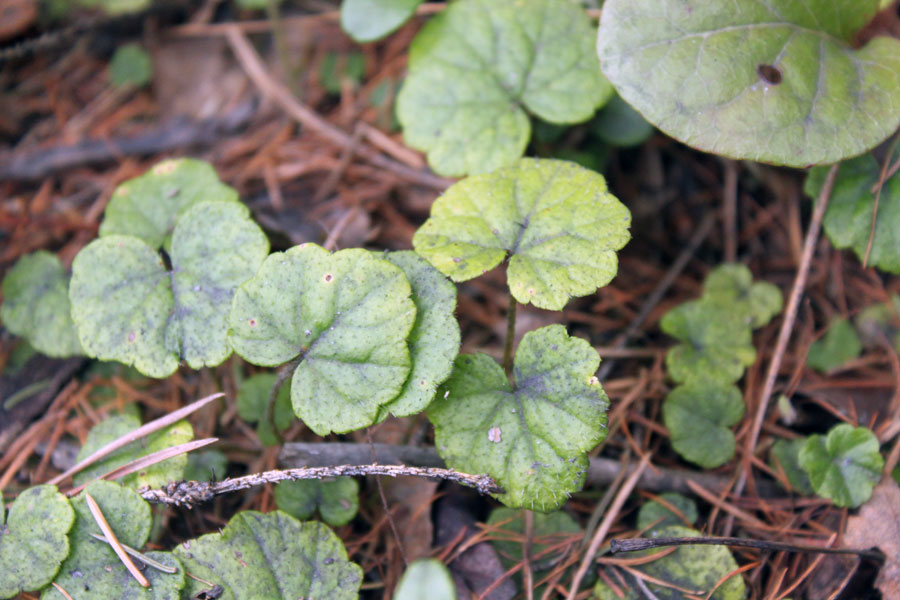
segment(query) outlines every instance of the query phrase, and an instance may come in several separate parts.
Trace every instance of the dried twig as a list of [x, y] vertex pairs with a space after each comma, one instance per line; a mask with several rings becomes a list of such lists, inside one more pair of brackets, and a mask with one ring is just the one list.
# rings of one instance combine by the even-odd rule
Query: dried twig
[[[162, 564], [137, 550], [127, 545], [120, 542], [120, 546], [126, 553], [142, 562], [142, 563], [155, 569], [170, 574], [176, 574], [178, 568]], [[90, 534], [94, 539], [112, 546], [108, 539], [101, 535], [91, 532]]]
[[138, 582], [143, 587], [149, 587], [149, 582], [136, 566], [122, 547], [116, 536], [103, 514], [99, 506], [89, 493], [85, 493], [84, 496], [89, 509], [109, 544], [130, 573]]
[[610, 551], [614, 554], [621, 552], [635, 552], [660, 547], [686, 545], [724, 545], [728, 546], [754, 548], [764, 550], [810, 553], [841, 554], [852, 554], [878, 560], [884, 560], [884, 555], [877, 551], [825, 547], [802, 544], [795, 544], [743, 538], [727, 537], [671, 537], [649, 538], [612, 539], [610, 543]]

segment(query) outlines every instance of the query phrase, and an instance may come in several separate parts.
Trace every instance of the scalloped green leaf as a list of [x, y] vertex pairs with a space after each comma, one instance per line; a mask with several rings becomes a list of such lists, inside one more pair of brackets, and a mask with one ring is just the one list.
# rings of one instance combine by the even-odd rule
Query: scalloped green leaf
[[485, 175], [471, 176], [451, 186], [433, 204], [430, 217], [414, 235], [414, 249], [440, 271], [455, 281], [464, 281], [478, 276], [497, 266], [508, 256], [509, 262], [507, 274], [511, 292], [518, 302], [552, 310], [561, 310], [570, 297], [592, 294], [615, 276], [618, 264], [616, 252], [629, 241], [630, 211], [608, 192], [603, 176], [569, 162], [547, 159], [522, 159], [516, 165]]
[[[95, 539], [90, 534], [103, 535], [92, 514], [82, 493], [71, 501], [76, 515], [75, 524], [70, 534], [71, 551], [54, 581], [78, 600], [107, 600], [111, 598], [126, 600], [181, 600], [181, 590], [185, 584], [184, 568], [172, 553], [152, 551], [144, 553], [160, 563], [179, 569], [173, 575], [150, 568], [142, 572], [152, 585], [144, 589], [132, 576], [108, 544]], [[89, 485], [85, 490], [97, 503], [120, 543], [140, 550], [149, 538], [152, 522], [149, 504], [134, 491], [111, 482], [99, 481]], [[43, 600], [63, 600], [64, 596], [54, 588], [48, 587], [41, 596]]]
[[[220, 600], [235, 600], [247, 598], [264, 598], [268, 600], [307, 598], [340, 600], [357, 598], [363, 575], [362, 568], [348, 560], [347, 553], [339, 538], [326, 526], [317, 522], [301, 522], [281, 511], [264, 514], [254, 511], [242, 511], [233, 517], [220, 533], [209, 534], [179, 545], [174, 551], [191, 574], [225, 588]], [[191, 594], [207, 589], [204, 584], [191, 580], [189, 590]]]
[[407, 144], [428, 154], [428, 162], [436, 172], [449, 177], [488, 172], [510, 164], [523, 155], [531, 133], [529, 113], [551, 123], [567, 124], [585, 121], [612, 95], [612, 88], [604, 78], [593, 51], [594, 27], [578, 3], [555, 0], [459, 0], [431, 19], [413, 41], [410, 48], [409, 74], [397, 98], [397, 113]]
[[837, 162], [874, 147], [900, 126], [900, 40], [879, 36], [860, 49], [853, 48], [853, 36], [878, 11], [878, 0], [841, 0], [824, 4], [802, 0], [772, 0], [765, 2], [733, 2], [729, 0], [608, 0], [603, 7], [597, 46], [603, 71], [624, 99], [664, 132], [695, 148], [727, 156], [799, 167]]
[[833, 320], [824, 336], [811, 344], [808, 352], [806, 361], [808, 366], [821, 372], [825, 372], [838, 367], [858, 357], [862, 351], [862, 343], [853, 325], [846, 318], [838, 318]]
[[[120, 466], [151, 453], [191, 441], [194, 435], [192, 426], [186, 421], [180, 421], [172, 425], [124, 447], [75, 475], [73, 479], [76, 485], [91, 481]], [[187, 454], [181, 454], [130, 474], [118, 480], [122, 485], [134, 489], [145, 487], [156, 488], [182, 479], [188, 460]], [[76, 458], [76, 463], [86, 458], [102, 447], [141, 426], [141, 420], [133, 415], [115, 415], [107, 418], [93, 427]]]
[[213, 167], [205, 162], [188, 158], [161, 161], [145, 174], [122, 183], [114, 190], [99, 230], [100, 237], [117, 234], [130, 235], [140, 238], [156, 250], [165, 244], [168, 251], [170, 239], [179, 218], [197, 203], [208, 201], [238, 202], [237, 192], [220, 181]]
[[397, 30], [411, 17], [415, 14], [417, 8], [424, 0], [343, 0], [341, 5], [340, 20], [342, 29], [356, 41], [362, 43], [375, 41], [384, 37]]
[[[250, 377], [241, 382], [237, 396], [237, 407], [238, 415], [246, 421], [257, 424], [256, 430], [261, 443], [267, 446], [277, 445], [280, 441], [265, 418], [266, 406], [270, 392], [277, 379], [277, 375], [270, 373], [261, 373]], [[276, 429], [281, 432], [289, 428], [294, 421], [294, 414], [288, 385], [282, 385], [278, 392], [273, 409], [273, 418]]]
[[778, 287], [768, 282], [753, 282], [752, 272], [745, 265], [733, 263], [727, 263], [719, 266], [708, 274], [704, 282], [703, 299], [712, 303], [742, 314], [753, 329], [763, 326], [782, 310], [782, 294]]
[[240, 287], [235, 295], [230, 317], [230, 340], [236, 352], [251, 363], [263, 366], [275, 366], [301, 357], [292, 378], [291, 395], [295, 414], [319, 435], [362, 428], [375, 422], [380, 407], [397, 397], [406, 382], [411, 367], [407, 340], [416, 318], [416, 306], [410, 298], [411, 288], [403, 270], [363, 249], [348, 249], [331, 254], [315, 244], [304, 244], [268, 257], [255, 276]]
[[419, 559], [410, 564], [399, 581], [392, 600], [420, 600], [424, 598], [431, 600], [458, 600], [457, 591], [450, 572], [443, 563], [435, 559]]
[[109, 64], [109, 77], [112, 85], [118, 87], [132, 86], [141, 87], [145, 85], [153, 78], [153, 64], [149, 53], [138, 44], [126, 44], [117, 48]]
[[71, 316], [68, 288], [69, 280], [59, 259], [52, 253], [42, 250], [21, 257], [5, 275], [2, 282], [3, 303], [0, 307], [0, 319], [11, 333], [26, 338], [33, 347], [43, 354], [53, 357], [65, 357], [83, 354]]
[[790, 440], [780, 439], [773, 444], [770, 450], [770, 464], [775, 471], [783, 471], [792, 489], [803, 495], [811, 495], [813, 491], [808, 475], [801, 467], [799, 461], [799, 454], [801, 450], [807, 443], [807, 437]]
[[75, 513], [67, 498], [58, 492], [55, 486], [41, 485], [23, 491], [11, 506], [8, 517], [5, 512], [2, 497], [0, 495], [0, 598], [11, 598], [23, 591], [38, 590], [52, 581], [69, 552], [69, 541], [67, 535], [75, 521]]
[[799, 464], [809, 477], [812, 487], [819, 496], [831, 499], [835, 505], [856, 508], [869, 499], [875, 486], [879, 481], [884, 460], [879, 451], [879, 443], [877, 437], [869, 429], [842, 423], [832, 428], [826, 436], [814, 435], [809, 437], [799, 453]]
[[586, 453], [605, 439], [608, 398], [594, 375], [601, 361], [597, 353], [585, 340], [569, 336], [562, 325], [551, 325], [525, 334], [516, 352], [513, 371], [515, 385], [511, 385], [501, 366], [486, 354], [460, 355], [456, 360], [453, 373], [426, 412], [435, 427], [435, 447], [450, 467], [469, 473], [488, 473], [507, 491], [495, 496], [508, 506], [547, 511], [555, 509], [583, 485], [588, 464]]
[[266, 236], [249, 216], [249, 209], [237, 202], [202, 202], [193, 206], [180, 218], [172, 236], [171, 251], [172, 272], [167, 270], [158, 251], [134, 236], [108, 235], [89, 244], [75, 258], [69, 294], [72, 304], [72, 315], [86, 354], [104, 360], [114, 360], [135, 366], [141, 373], [154, 377], [166, 377], [176, 370], [181, 359], [193, 368], [218, 365], [232, 353], [226, 338], [227, 321], [233, 295], [238, 286], [254, 275], [268, 253], [269, 245]]
[[[823, 222], [825, 232], [834, 246], [840, 249], [851, 248], [860, 260], [864, 259], [872, 230], [872, 217], [875, 206], [875, 195], [871, 190], [880, 179], [881, 165], [870, 153], [840, 164]], [[900, 172], [889, 178], [883, 185], [879, 199], [871, 250], [868, 264], [891, 273], [900, 273], [900, 237], [897, 233], [900, 222]], [[805, 193], [813, 198], [817, 197], [824, 183], [828, 167], [811, 169], [804, 186]]]
[[738, 423], [743, 416], [745, 407], [740, 390], [734, 385], [714, 380], [693, 379], [688, 383], [677, 387], [669, 393], [662, 406], [665, 426], [669, 429], [672, 446], [681, 457], [702, 467], [710, 469], [720, 466], [730, 460], [734, 454], [735, 438], [729, 427]]
[[737, 381], [743, 374], [745, 368], [753, 364], [756, 358], [756, 352], [752, 342], [752, 333], [742, 314], [703, 300], [697, 300], [681, 304], [664, 315], [659, 325], [665, 333], [683, 342], [667, 351], [666, 362], [670, 377], [681, 384], [695, 380], [713, 380], [729, 383]]
[[350, 522], [357, 514], [359, 499], [359, 484], [353, 477], [339, 477], [332, 480], [307, 479], [281, 482], [275, 487], [274, 496], [278, 509], [283, 511], [300, 520], [308, 520], [317, 510], [325, 522], [333, 527], [342, 526]]
[[[651, 526], [653, 531], [672, 525], [683, 526], [684, 522], [681, 517], [674, 513], [671, 509], [660, 502], [652, 500], [642, 505], [638, 513], [637, 526], [638, 530], [648, 530]], [[699, 516], [696, 504], [693, 500], [681, 494], [674, 492], [666, 492], [659, 495], [660, 499], [673, 506], [692, 524], [696, 522]]]

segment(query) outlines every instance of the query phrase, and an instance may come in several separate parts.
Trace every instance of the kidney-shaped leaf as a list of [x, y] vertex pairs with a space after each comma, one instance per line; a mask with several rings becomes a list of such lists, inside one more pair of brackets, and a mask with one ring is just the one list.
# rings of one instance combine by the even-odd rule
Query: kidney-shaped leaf
[[597, 47], [603, 70], [621, 96], [664, 132], [698, 149], [733, 157], [796, 166], [833, 163], [860, 153], [878, 144], [900, 125], [900, 40], [879, 36], [860, 49], [853, 48], [853, 35], [878, 11], [878, 0], [841, 0], [825, 3], [772, 0], [764, 2], [734, 2], [730, 0], [608, 0], [603, 7]]
[[401, 578], [394, 593], [393, 600], [420, 600], [424, 598], [431, 600], [458, 600], [457, 591], [451, 575], [446, 566], [437, 559], [420, 559], [411, 563]]
[[401, 391], [411, 370], [407, 339], [416, 317], [416, 308], [410, 297], [410, 284], [401, 269], [365, 250], [349, 249], [331, 254], [315, 244], [304, 244], [268, 257], [255, 276], [240, 287], [235, 295], [230, 318], [230, 338], [236, 352], [250, 362], [261, 366], [276, 366], [299, 357], [301, 361], [293, 374], [291, 394], [295, 413], [316, 433], [345, 432], [370, 425], [375, 421], [380, 406], [394, 399]]
[[[347, 553], [339, 538], [326, 526], [317, 522], [301, 522], [280, 511], [264, 514], [253, 511], [242, 511], [232, 518], [221, 533], [209, 534], [180, 545], [174, 551], [191, 574], [225, 588], [220, 600], [233, 600], [255, 598], [294, 600], [300, 598], [341, 600], [357, 598], [363, 575], [362, 568], [348, 560]], [[192, 579], [189, 584], [192, 594], [208, 588]]]
[[374, 41], [386, 36], [396, 30], [412, 16], [423, 0], [343, 0], [341, 7], [340, 20], [342, 29], [356, 41], [362, 43]]
[[507, 491], [497, 496], [506, 505], [544, 511], [554, 510], [583, 485], [588, 461], [586, 454], [605, 438], [608, 398], [594, 375], [600, 361], [598, 354], [586, 341], [568, 336], [563, 325], [553, 325], [527, 333], [517, 349], [514, 367], [515, 386], [511, 386], [502, 368], [486, 354], [461, 355], [456, 361], [453, 373], [427, 411], [428, 416], [435, 427], [435, 444], [439, 453], [452, 468], [471, 473], [488, 473]]
[[409, 75], [397, 99], [397, 113], [408, 145], [427, 152], [429, 163], [436, 172], [449, 176], [488, 172], [511, 163], [522, 155], [530, 137], [530, 124], [527, 111], [551, 123], [577, 123], [588, 119], [613, 93], [593, 53], [593, 27], [579, 4], [554, 0], [459, 0], [430, 20], [410, 45]]
[[665, 425], [669, 429], [672, 446], [684, 459], [708, 469], [718, 467], [732, 458], [735, 446], [734, 435], [728, 427], [735, 425], [743, 416], [745, 407], [740, 390], [734, 385], [714, 380], [693, 379], [688, 383], [677, 387], [669, 393], [663, 405], [663, 414]]
[[318, 510], [323, 520], [328, 524], [335, 527], [344, 525], [351, 521], [358, 511], [359, 493], [358, 481], [351, 477], [339, 477], [333, 480], [310, 479], [280, 482], [275, 488], [274, 495], [278, 509], [283, 511], [300, 520], [307, 520]]
[[753, 282], [751, 271], [746, 266], [739, 264], [724, 264], [711, 271], [705, 280], [703, 299], [710, 302], [744, 315], [747, 322], [754, 329], [761, 327], [782, 310], [782, 295], [777, 286], [767, 282]]
[[832, 428], [826, 436], [818, 435], [811, 435], [799, 452], [799, 464], [809, 477], [810, 483], [817, 494], [830, 499], [838, 506], [858, 507], [870, 497], [874, 486], [878, 483], [884, 462], [879, 452], [879, 443], [877, 437], [865, 427], [854, 427], [846, 422]]
[[508, 279], [512, 295], [520, 302], [559, 311], [572, 296], [584, 296], [607, 284], [617, 273], [617, 252], [629, 239], [630, 211], [608, 192], [603, 176], [569, 162], [545, 159], [523, 159], [517, 164], [490, 174], [473, 176], [451, 186], [432, 206], [431, 216], [412, 238], [415, 250], [442, 272], [458, 282], [471, 279], [497, 266], [509, 255]]
[[232, 351], [226, 339], [228, 315], [234, 290], [254, 274], [268, 252], [268, 241], [261, 229], [250, 219], [248, 208], [237, 202], [204, 202], [191, 207], [178, 222], [172, 237], [171, 259], [174, 270], [167, 271], [158, 251], [134, 236], [111, 235], [95, 240], [75, 256], [70, 292], [72, 313], [82, 344], [89, 355], [104, 360], [115, 360], [134, 366], [147, 376], [164, 377], [174, 372], [180, 359], [193, 368], [219, 365]]
[[155, 249], [167, 244], [179, 218], [196, 203], [207, 201], [238, 202], [236, 191], [220, 182], [213, 167], [205, 162], [188, 158], [164, 160], [153, 167], [145, 174], [122, 183], [114, 191], [106, 210], [99, 232], [100, 236], [123, 234], [140, 238]]
[[69, 552], [68, 533], [75, 521], [75, 514], [68, 500], [56, 490], [56, 486], [42, 485], [28, 489], [21, 493], [13, 504], [7, 518], [0, 496], [0, 598], [12, 598], [21, 592], [40, 589], [52, 581]]
[[2, 282], [3, 302], [0, 306], [0, 319], [11, 333], [26, 338], [36, 350], [50, 357], [62, 357], [80, 355], [82, 351], [70, 313], [70, 305], [68, 291], [69, 280], [59, 260], [54, 254], [41, 250], [20, 258], [6, 274]]

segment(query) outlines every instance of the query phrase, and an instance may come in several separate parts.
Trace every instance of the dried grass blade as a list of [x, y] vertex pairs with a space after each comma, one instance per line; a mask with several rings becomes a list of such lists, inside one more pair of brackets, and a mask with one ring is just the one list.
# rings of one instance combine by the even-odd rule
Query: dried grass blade
[[[139, 560], [150, 567], [169, 574], [173, 574], [177, 573], [177, 568], [162, 564], [137, 550], [136, 550], [125, 544], [119, 544], [126, 553]], [[97, 540], [108, 544], [110, 543], [108, 539], [101, 535], [91, 532], [90, 535]]]
[[138, 582], [143, 587], [149, 587], [149, 582], [146, 578], [137, 568], [131, 559], [122, 547], [104, 516], [99, 506], [93, 498], [88, 493], [84, 493], [85, 499], [94, 518], [112, 548], [129, 572]]

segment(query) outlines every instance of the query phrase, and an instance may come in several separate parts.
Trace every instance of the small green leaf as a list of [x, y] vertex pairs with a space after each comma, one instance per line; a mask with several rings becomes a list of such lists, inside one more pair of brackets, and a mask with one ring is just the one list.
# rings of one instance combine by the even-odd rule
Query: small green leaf
[[836, 318], [830, 325], [824, 337], [812, 343], [807, 354], [807, 365], [821, 372], [825, 372], [838, 367], [858, 357], [862, 350], [862, 343], [854, 327], [846, 318]]
[[414, 13], [423, 0], [342, 0], [340, 20], [342, 29], [356, 41], [362, 43], [375, 41], [384, 37], [400, 28]]
[[411, 563], [401, 578], [394, 593], [393, 600], [421, 600], [425, 598], [432, 600], [457, 600], [456, 588], [449, 570], [437, 559], [420, 559]]
[[111, 198], [99, 231], [100, 237], [115, 234], [131, 235], [142, 239], [156, 250], [165, 243], [167, 247], [178, 218], [198, 202], [211, 201], [238, 202], [237, 192], [220, 182], [213, 167], [207, 163], [194, 159], [184, 158], [160, 162], [142, 176], [128, 180], [117, 187]]
[[215, 450], [192, 452], [188, 454], [188, 462], [184, 470], [183, 476], [186, 481], [213, 481], [223, 479], [226, 475], [228, 461], [226, 456], [222, 452]]
[[104, 360], [116, 360], [135, 367], [147, 376], [166, 377], [175, 371], [181, 359], [193, 368], [218, 365], [232, 353], [226, 338], [228, 314], [235, 289], [254, 274], [268, 252], [268, 241], [261, 229], [250, 219], [248, 208], [237, 202], [204, 202], [192, 206], [179, 220], [172, 238], [171, 250], [172, 272], [167, 271], [158, 252], [143, 241], [132, 236], [108, 235], [89, 244], [75, 257], [70, 293], [73, 318], [86, 354]]
[[681, 304], [664, 315], [660, 323], [663, 332], [683, 342], [667, 351], [666, 364], [672, 379], [680, 383], [689, 382], [694, 379], [720, 381], [726, 383], [736, 382], [743, 375], [744, 369], [755, 361], [756, 353], [752, 341], [752, 331], [742, 315], [703, 300], [698, 300]]
[[230, 318], [230, 339], [237, 353], [254, 365], [275, 366], [302, 357], [292, 377], [291, 394], [295, 413], [318, 435], [346, 432], [375, 423], [380, 406], [393, 400], [401, 391], [411, 369], [407, 339], [416, 317], [416, 308], [410, 297], [410, 284], [401, 269], [365, 250], [349, 249], [330, 254], [316, 244], [304, 244], [268, 257], [255, 276], [240, 287], [235, 295]]
[[769, 322], [782, 308], [782, 295], [777, 286], [767, 282], [753, 283], [752, 274], [746, 266], [739, 264], [724, 264], [711, 271], [704, 282], [703, 300], [744, 315], [748, 324], [754, 329], [761, 327]]
[[339, 477], [333, 480], [324, 480], [312, 479], [281, 482], [275, 487], [274, 495], [278, 509], [283, 511], [300, 520], [308, 520], [317, 509], [325, 522], [333, 527], [342, 526], [350, 522], [357, 514], [359, 489], [357, 481], [351, 477]]
[[428, 153], [428, 162], [437, 173], [450, 176], [489, 172], [512, 163], [523, 154], [530, 136], [530, 123], [526, 110], [546, 121], [560, 124], [584, 122], [612, 95], [612, 88], [602, 75], [593, 50], [594, 28], [578, 3], [555, 0], [459, 0], [431, 19], [414, 39], [410, 48], [409, 75], [397, 99], [397, 112], [408, 145]]
[[343, 88], [345, 81], [349, 82], [355, 87], [359, 85], [365, 73], [365, 56], [359, 52], [342, 53], [328, 52], [320, 63], [319, 74], [320, 85], [329, 93], [339, 95]]
[[[131, 461], [163, 449], [191, 441], [193, 437], [193, 429], [187, 421], [179, 422], [124, 447], [99, 462], [92, 465], [74, 476], [74, 482], [79, 485], [99, 477], [110, 471]], [[182, 479], [188, 460], [187, 454], [181, 454], [145, 468], [138, 472], [130, 474], [119, 480], [122, 485], [135, 489], [146, 487], [156, 488]], [[132, 415], [110, 416], [92, 428], [76, 458], [76, 463], [86, 458], [102, 447], [141, 426], [140, 419]]]
[[822, 6], [793, 0], [736, 3], [729, 0], [608, 0], [603, 7], [597, 46], [603, 71], [624, 99], [664, 132], [698, 149], [732, 157], [799, 167], [837, 162], [876, 146], [900, 126], [900, 40], [878, 36], [861, 48], [854, 48], [853, 37], [878, 11], [878, 0], [843, 0]]
[[807, 443], [807, 438], [799, 438], [791, 440], [779, 439], [772, 446], [770, 450], [770, 464], [775, 471], [782, 469], [791, 487], [797, 492], [803, 495], [811, 495], [813, 491], [808, 475], [801, 467], [799, 461], [799, 454], [801, 450]]
[[[237, 400], [238, 415], [243, 419], [251, 423], [257, 423], [257, 433], [262, 443], [268, 447], [279, 443], [278, 438], [271, 429], [271, 424], [266, 421], [265, 416], [266, 405], [272, 388], [277, 380], [277, 375], [270, 373], [264, 373], [251, 376], [241, 383], [238, 391]], [[289, 385], [285, 384], [279, 389], [273, 409], [273, 417], [275, 425], [279, 432], [286, 430], [294, 421], [295, 417], [291, 401]]]
[[[199, 578], [222, 586], [225, 590], [220, 600], [234, 600], [255, 598], [271, 600], [294, 600], [300, 598], [340, 600], [357, 598], [363, 575], [362, 568], [348, 560], [346, 551], [340, 540], [327, 526], [314, 521], [302, 523], [281, 511], [264, 514], [253, 511], [243, 511], [234, 516], [221, 533], [209, 534], [180, 545], [173, 551], [182, 561], [188, 571]], [[191, 595], [208, 588], [204, 584], [191, 580], [189, 586]]]
[[[145, 552], [149, 557], [161, 563], [178, 569], [174, 575], [148, 568], [142, 572], [152, 585], [145, 589], [134, 579], [109, 545], [94, 538], [89, 534], [103, 535], [88, 507], [83, 493], [72, 500], [76, 516], [75, 524], [70, 534], [71, 552], [61, 568], [55, 582], [78, 600], [107, 600], [111, 598], [135, 600], [179, 600], [185, 583], [184, 569], [174, 555], [168, 552]], [[95, 500], [120, 543], [140, 550], [148, 539], [151, 527], [150, 506], [136, 492], [107, 481], [98, 481], [89, 485], [85, 490]], [[42, 595], [43, 600], [63, 600], [63, 595], [51, 586]]]
[[879, 442], [875, 435], [865, 427], [857, 427], [844, 423], [832, 428], [826, 436], [816, 435], [810, 436], [799, 453], [799, 464], [809, 477], [810, 483], [817, 494], [832, 500], [835, 505], [856, 508], [869, 499], [875, 485], [879, 480], [884, 461], [879, 452]]
[[707, 469], [718, 467], [730, 460], [734, 454], [735, 442], [734, 435], [729, 428], [739, 422], [746, 410], [740, 390], [734, 385], [714, 380], [691, 379], [688, 383], [678, 386], [668, 394], [663, 405], [663, 417], [666, 426], [669, 430], [672, 446], [683, 458]]
[[0, 319], [11, 333], [26, 338], [36, 350], [50, 357], [65, 357], [83, 354], [71, 316], [68, 288], [69, 280], [59, 260], [54, 254], [42, 250], [22, 257], [6, 274], [2, 282], [3, 303], [0, 307]]
[[0, 495], [0, 598], [11, 598], [23, 591], [38, 590], [52, 581], [69, 552], [69, 542], [67, 534], [75, 522], [75, 513], [68, 500], [52, 485], [40, 485], [26, 490], [19, 495], [10, 509], [8, 519], [5, 513], [2, 497]]
[[[637, 519], [637, 529], [644, 531], [652, 527], [651, 532], [672, 525], [684, 526], [684, 520], [669, 508], [660, 502], [653, 500], [646, 503], [640, 508]], [[660, 499], [675, 507], [691, 524], [695, 523], [699, 517], [696, 503], [687, 497], [675, 492], [667, 492], [659, 495]]]
[[515, 165], [490, 174], [470, 177], [453, 185], [433, 204], [430, 219], [418, 230], [413, 239], [415, 250], [439, 270], [456, 281], [466, 281], [496, 267], [509, 255], [508, 279], [512, 295], [520, 302], [551, 310], [561, 310], [570, 297], [588, 295], [605, 285], [615, 276], [618, 266], [616, 252], [629, 241], [630, 211], [607, 191], [606, 183], [601, 175], [567, 162], [547, 159], [522, 159]]
[[619, 147], [627, 147], [638, 146], [648, 139], [656, 129], [618, 95], [614, 95], [598, 113], [591, 123], [591, 130], [594, 135], [605, 143]]
[[111, 84], [116, 87], [134, 86], [141, 87], [145, 85], [152, 79], [153, 71], [152, 59], [146, 50], [137, 44], [126, 44], [118, 48], [114, 54], [109, 65], [109, 75]]
[[588, 462], [586, 454], [605, 438], [608, 398], [594, 375], [601, 361], [595, 350], [584, 340], [568, 336], [563, 325], [551, 325], [525, 334], [517, 350], [513, 372], [516, 386], [511, 386], [501, 367], [486, 354], [460, 355], [455, 362], [453, 373], [426, 412], [435, 427], [435, 446], [450, 467], [469, 473], [488, 473], [507, 491], [497, 496], [507, 506], [549, 511], [561, 505], [571, 492], [579, 490], [583, 484]]

